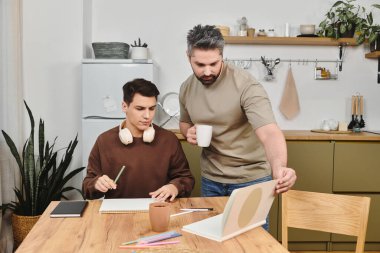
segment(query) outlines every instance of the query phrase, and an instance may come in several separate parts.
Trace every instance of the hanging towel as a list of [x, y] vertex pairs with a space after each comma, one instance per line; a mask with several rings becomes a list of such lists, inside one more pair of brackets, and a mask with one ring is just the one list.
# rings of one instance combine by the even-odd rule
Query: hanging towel
[[298, 95], [293, 76], [291, 67], [289, 67], [289, 68], [285, 85], [282, 98], [280, 104], [279, 108], [283, 115], [288, 119], [292, 119], [296, 116], [297, 116], [300, 110]]

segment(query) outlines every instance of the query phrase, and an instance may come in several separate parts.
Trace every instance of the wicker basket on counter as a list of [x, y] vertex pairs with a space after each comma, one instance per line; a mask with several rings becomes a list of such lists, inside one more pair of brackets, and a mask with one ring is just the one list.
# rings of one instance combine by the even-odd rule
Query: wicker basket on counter
[[93, 51], [94, 49], [95, 58], [106, 59], [127, 59], [128, 57], [129, 50], [129, 46], [127, 43], [117, 42], [94, 42], [93, 44], [92, 42]]

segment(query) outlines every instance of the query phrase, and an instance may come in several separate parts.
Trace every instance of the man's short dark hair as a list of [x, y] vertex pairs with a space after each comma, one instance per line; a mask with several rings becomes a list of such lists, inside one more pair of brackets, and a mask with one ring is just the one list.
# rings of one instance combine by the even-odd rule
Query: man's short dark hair
[[158, 89], [157, 89], [156, 85], [151, 82], [141, 78], [137, 79], [135, 79], [131, 81], [126, 83], [123, 87], [123, 100], [129, 105], [133, 100], [134, 95], [137, 93], [143, 96], [148, 97], [155, 97], [157, 100], [157, 96], [160, 94]]
[[203, 26], [199, 24], [189, 31], [187, 37], [187, 53], [190, 57], [194, 48], [207, 50], [210, 49], [219, 49], [221, 55], [223, 55], [224, 39], [219, 29], [214, 26], [208, 25]]

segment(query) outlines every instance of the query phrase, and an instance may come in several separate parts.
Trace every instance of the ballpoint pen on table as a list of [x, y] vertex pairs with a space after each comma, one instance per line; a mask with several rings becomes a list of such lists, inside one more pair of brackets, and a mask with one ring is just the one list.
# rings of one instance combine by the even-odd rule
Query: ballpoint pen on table
[[114, 181], [115, 185], [118, 180], [123, 171], [124, 171], [125, 167], [126, 166], [122, 166], [122, 167], [119, 172]]
[[213, 208], [183, 208], [179, 210], [184, 211], [191, 211], [195, 212], [204, 211], [213, 211]]

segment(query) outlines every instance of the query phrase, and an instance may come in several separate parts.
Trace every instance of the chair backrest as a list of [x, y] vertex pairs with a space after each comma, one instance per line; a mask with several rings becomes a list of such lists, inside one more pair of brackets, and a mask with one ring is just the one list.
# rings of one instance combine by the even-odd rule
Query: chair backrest
[[370, 197], [351, 196], [336, 194], [320, 193], [294, 190], [290, 190], [282, 195], [282, 243], [284, 247], [288, 248], [288, 227], [321, 231], [339, 234], [357, 236], [356, 253], [360, 253], [364, 251], [365, 240], [370, 202]]

